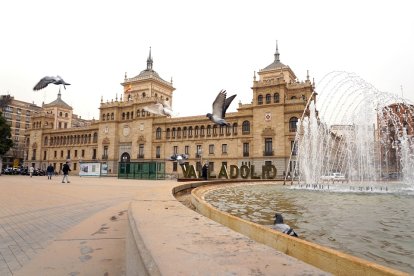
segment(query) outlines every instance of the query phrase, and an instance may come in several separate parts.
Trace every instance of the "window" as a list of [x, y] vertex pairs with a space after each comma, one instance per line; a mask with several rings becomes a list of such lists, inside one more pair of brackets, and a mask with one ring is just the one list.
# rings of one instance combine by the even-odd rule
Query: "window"
[[92, 159], [96, 159], [96, 154], [97, 150], [95, 149], [94, 150], [93, 148]]
[[217, 134], [217, 125], [213, 125], [213, 136], [216, 136]]
[[266, 94], [266, 104], [270, 104], [271, 102], [271, 95], [270, 94]]
[[225, 126], [224, 125], [220, 125], [219, 132], [220, 135], [224, 135], [224, 130]]
[[192, 131], [193, 129], [191, 125], [188, 129], [188, 137], [192, 137]]
[[77, 151], [76, 149], [74, 152], [74, 157], [77, 157], [78, 156]]
[[67, 127], [67, 123], [65, 121], [64, 126], [65, 130]]
[[173, 162], [173, 171], [176, 172], [177, 170], [177, 166], [178, 168], [177, 163], [178, 162]]
[[263, 97], [264, 96], [260, 95], [258, 97], [258, 105], [262, 105], [263, 103]]
[[85, 151], [83, 148], [81, 151], [81, 156], [83, 159], [85, 155]]
[[189, 147], [187, 144], [185, 147], [184, 154], [189, 155]]
[[178, 146], [173, 146], [173, 154], [178, 154]]
[[44, 146], [47, 146], [48, 144], [48, 139], [47, 135], [44, 139]]
[[201, 145], [197, 145], [196, 148], [196, 157], [199, 158], [201, 157], [202, 153], [202, 146]]
[[194, 130], [195, 134], [195, 137], [198, 137], [199, 133], [199, 127], [197, 126], [196, 125]]
[[242, 133], [245, 134], [249, 134], [250, 132], [250, 122], [248, 121], [244, 121], [242, 124]]
[[167, 128], [166, 131], [166, 139], [169, 139], [170, 137], [170, 128]]
[[44, 160], [46, 160], [47, 152], [48, 151], [44, 151], [43, 161]]
[[73, 163], [73, 170], [75, 170], [76, 172], [77, 168], [77, 163]]
[[264, 155], [267, 156], [271, 156], [273, 155], [272, 142], [272, 138], [265, 138], [265, 148]]
[[68, 117], [68, 113], [65, 113], [65, 117]]
[[208, 125], [207, 128], [207, 136], [211, 136], [211, 125]]
[[58, 126], [59, 129], [62, 128], [62, 123], [60, 122], [59, 121]]
[[237, 131], [238, 125], [237, 123], [234, 123], [232, 129], [233, 127], [233, 135], [237, 135]]
[[105, 121], [105, 116], [107, 115], [103, 114], [102, 115], [102, 120]]
[[144, 144], [139, 144], [139, 147], [138, 158], [144, 158]]
[[209, 147], [209, 154], [214, 154], [214, 144], [210, 144]]
[[184, 127], [183, 130], [183, 138], [186, 138], [187, 136], [187, 127]]
[[156, 158], [160, 158], [160, 154], [161, 148], [162, 147], [158, 146], [156, 148]]
[[70, 159], [71, 157], [71, 155], [70, 150], [67, 150], [67, 157], [65, 158]]
[[249, 155], [249, 143], [243, 143], [243, 157], [248, 157]]
[[114, 120], [114, 113], [111, 113], [111, 120]]
[[206, 127], [202, 126], [200, 128], [200, 135], [202, 138], [205, 134], [205, 128]]
[[57, 151], [54, 151], [54, 158], [57, 158]]
[[279, 93], [274, 93], [274, 103], [279, 103], [280, 99]]
[[298, 98], [296, 96], [292, 96], [291, 99], [293, 100]]
[[227, 144], [222, 144], [222, 154], [227, 154]]
[[214, 170], [214, 162], [210, 162], [208, 163], [209, 171], [213, 172]]
[[159, 139], [157, 140], [161, 139], [161, 133], [162, 131], [160, 127], [159, 126], [156, 130], [156, 139]]
[[63, 158], [64, 154], [63, 155], [63, 150], [61, 150], [60, 157]]
[[177, 138], [181, 138], [181, 129], [179, 126], [177, 129]]
[[291, 151], [292, 155], [297, 155], [297, 143], [295, 141], [291, 141]]
[[176, 128], [172, 128], [172, 138], [175, 139], [176, 137]]
[[289, 124], [289, 131], [292, 132], [296, 132], [297, 128], [298, 117], [297, 119], [297, 117], [292, 117], [291, 119], [290, 117]]

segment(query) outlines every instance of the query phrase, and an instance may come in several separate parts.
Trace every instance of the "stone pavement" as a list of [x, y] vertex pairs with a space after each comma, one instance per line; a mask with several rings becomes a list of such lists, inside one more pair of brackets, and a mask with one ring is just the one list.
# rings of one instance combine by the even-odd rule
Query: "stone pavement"
[[[15, 176], [1, 175], [0, 180], [0, 275], [4, 276], [16, 274], [21, 268], [25, 266], [36, 256], [43, 252], [54, 241], [72, 238], [71, 234], [61, 237], [65, 233], [79, 225], [79, 236], [85, 235], [89, 239], [98, 239], [103, 235], [98, 232], [111, 232], [105, 225], [121, 219], [126, 223], [126, 211], [128, 204], [140, 189], [146, 184], [142, 181], [120, 180], [113, 178], [81, 178], [77, 176], [70, 176], [71, 183], [65, 184], [61, 183], [61, 177], [55, 177], [48, 181], [46, 176]], [[105, 213], [105, 217], [100, 218], [90, 225], [80, 224], [84, 220], [104, 211], [111, 207], [115, 208]], [[125, 241], [125, 234], [123, 233], [114, 239], [120, 247], [124, 247]], [[85, 245], [76, 253], [85, 255], [83, 258], [89, 258], [87, 252], [91, 248]], [[110, 275], [121, 275], [124, 268], [123, 264], [116, 273]], [[82, 255], [77, 261], [82, 260]], [[80, 240], [79, 243], [86, 240]], [[113, 220], [109, 219], [114, 216]]]

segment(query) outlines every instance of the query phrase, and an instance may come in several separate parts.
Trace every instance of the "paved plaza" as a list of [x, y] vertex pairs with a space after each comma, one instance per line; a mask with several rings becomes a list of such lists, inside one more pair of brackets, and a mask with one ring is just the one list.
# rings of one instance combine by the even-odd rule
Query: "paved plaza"
[[[130, 180], [119, 180], [115, 178], [89, 178], [74, 176], [70, 176], [71, 183], [61, 183], [61, 177], [57, 176], [50, 180], [45, 176], [15, 176], [1, 175], [0, 183], [0, 275], [16, 275], [36, 257], [41, 254], [47, 247], [60, 241], [64, 249], [57, 252], [61, 259], [73, 258], [73, 262], [85, 264], [99, 260], [95, 256], [101, 254], [105, 265], [99, 264], [110, 275], [122, 275], [124, 270], [123, 258], [125, 243], [125, 232], [128, 204], [141, 188], [146, 185], [144, 181]], [[107, 243], [107, 254], [119, 253], [110, 259], [102, 253], [106, 249], [101, 245]], [[51, 270], [50, 275], [60, 272]], [[77, 244], [64, 244], [73, 241]], [[80, 272], [75, 269], [73, 275]], [[68, 256], [61, 256], [63, 251]], [[88, 270], [94, 268], [89, 266]]]

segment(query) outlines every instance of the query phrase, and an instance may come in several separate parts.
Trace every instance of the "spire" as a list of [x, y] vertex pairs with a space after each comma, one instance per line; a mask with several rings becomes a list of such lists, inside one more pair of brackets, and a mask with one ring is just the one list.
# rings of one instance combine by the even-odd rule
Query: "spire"
[[253, 80], [256, 81], [256, 71], [254, 71]]
[[61, 88], [59, 85], [59, 91], [57, 96], [59, 97], [57, 98], [61, 98]]
[[276, 39], [276, 51], [274, 55], [275, 57], [275, 61], [281, 62], [280, 61], [279, 55], [280, 56], [278, 49], [278, 42]]
[[153, 62], [151, 55], [151, 48], [150, 46], [149, 55], [147, 59], [147, 70], [152, 70]]
[[309, 70], [307, 70], [307, 79], [309, 82]]

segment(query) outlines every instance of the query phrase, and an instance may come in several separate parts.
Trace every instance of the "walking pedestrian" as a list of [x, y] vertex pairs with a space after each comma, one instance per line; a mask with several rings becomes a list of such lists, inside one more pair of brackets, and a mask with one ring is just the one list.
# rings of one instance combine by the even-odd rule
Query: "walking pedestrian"
[[47, 167], [47, 175], [49, 180], [53, 179], [52, 178], [52, 177], [54, 170], [54, 166], [53, 168], [52, 164], [48, 164], [50, 165]]
[[67, 183], [71, 183], [70, 182], [68, 178], [68, 174], [70, 170], [71, 171], [70, 167], [69, 166], [69, 162], [67, 161], [63, 166], [62, 170], [64, 175], [62, 181], [62, 183], [66, 183], [64, 182], [66, 178]]
[[32, 165], [29, 169], [30, 178], [31, 177], [32, 177], [34, 171], [34, 167]]

